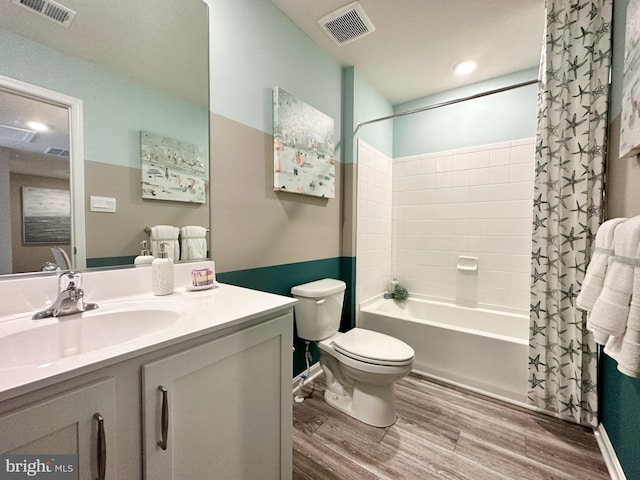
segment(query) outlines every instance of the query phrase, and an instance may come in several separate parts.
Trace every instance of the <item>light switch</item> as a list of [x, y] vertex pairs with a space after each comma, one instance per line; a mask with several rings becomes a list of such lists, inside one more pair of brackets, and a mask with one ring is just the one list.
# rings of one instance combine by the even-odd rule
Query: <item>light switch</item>
[[116, 213], [116, 198], [108, 197], [94, 196], [90, 196], [90, 211], [99, 212], [112, 213]]

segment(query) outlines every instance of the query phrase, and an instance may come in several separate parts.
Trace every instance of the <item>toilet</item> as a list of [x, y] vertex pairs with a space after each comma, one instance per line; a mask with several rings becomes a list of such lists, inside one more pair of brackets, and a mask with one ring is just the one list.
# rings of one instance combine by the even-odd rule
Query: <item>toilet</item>
[[415, 353], [411, 346], [393, 337], [380, 333], [359, 328], [355, 328], [345, 333], [338, 332], [339, 328], [346, 285], [341, 280], [323, 279], [293, 287], [290, 292], [299, 302], [295, 307], [295, 320], [298, 336], [305, 340], [317, 342], [320, 354], [320, 364], [326, 379], [325, 401], [337, 409], [367, 424], [378, 427], [388, 427], [396, 422], [394, 383], [411, 372]]

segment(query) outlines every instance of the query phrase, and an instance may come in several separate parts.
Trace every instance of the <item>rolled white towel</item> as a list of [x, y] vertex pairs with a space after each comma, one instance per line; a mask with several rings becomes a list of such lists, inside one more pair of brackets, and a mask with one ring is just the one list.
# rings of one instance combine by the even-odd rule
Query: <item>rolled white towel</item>
[[162, 242], [167, 243], [166, 250], [169, 258], [175, 261], [180, 258], [180, 246], [178, 240], [179, 230], [177, 227], [166, 225], [159, 225], [151, 227], [150, 242], [151, 252], [153, 256], [157, 258], [160, 251], [160, 245]]
[[624, 218], [617, 218], [606, 221], [600, 225], [596, 234], [594, 245], [594, 250], [589, 264], [578, 296], [576, 300], [577, 307], [583, 310], [590, 311], [595, 303], [602, 290], [607, 270], [613, 261], [614, 248], [614, 237], [616, 228], [627, 219]]
[[207, 228], [200, 226], [185, 226], [180, 229], [182, 260], [186, 260], [205, 259], [207, 255], [207, 239], [206, 241]]
[[621, 337], [625, 332], [630, 305], [634, 279], [634, 266], [623, 260], [636, 257], [638, 248], [640, 244], [640, 217], [634, 217], [617, 226], [614, 239], [614, 248], [615, 252], [614, 261], [607, 271], [602, 291], [596, 300], [587, 322], [587, 329], [594, 331], [594, 337], [599, 344], [608, 335]]

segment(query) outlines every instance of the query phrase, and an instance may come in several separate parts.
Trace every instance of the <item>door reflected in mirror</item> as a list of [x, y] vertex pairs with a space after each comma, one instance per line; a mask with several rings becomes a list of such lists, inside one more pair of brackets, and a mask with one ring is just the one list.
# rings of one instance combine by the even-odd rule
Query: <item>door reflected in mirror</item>
[[69, 256], [71, 246], [70, 223], [70, 190], [69, 137], [68, 112], [65, 107], [50, 104], [8, 91], [0, 90], [0, 180], [3, 184], [0, 190], [0, 204], [11, 206], [0, 218], [0, 274], [38, 271], [45, 267], [47, 262], [55, 263], [51, 250], [51, 246], [60, 246]]
[[38, 271], [56, 271], [67, 268], [85, 268], [84, 206], [82, 102], [75, 98], [6, 77], [0, 76], [0, 166], [2, 170], [0, 192], [2, 211], [0, 215], [0, 273], [5, 274]]
[[[79, 0], [63, 0], [60, 4], [76, 13], [67, 26], [61, 26], [52, 20], [11, 2], [0, 2], [0, 75], [78, 99], [82, 106], [84, 134], [80, 138], [84, 152], [80, 168], [71, 168], [64, 187], [64, 178], [58, 178], [46, 169], [37, 169], [41, 177], [61, 180], [58, 189], [70, 189], [72, 238], [68, 245], [59, 243], [35, 246], [24, 243], [21, 203], [11, 202], [11, 216], [18, 212], [19, 233], [16, 237], [12, 223], [12, 244], [20, 251], [36, 252], [36, 248], [42, 250], [42, 255], [19, 255], [33, 257], [29, 265], [13, 262], [9, 270], [6, 252], [0, 252], [4, 261], [0, 274], [42, 269], [46, 262], [57, 264], [50, 247], [62, 247], [74, 265], [92, 267], [132, 264], [143, 240], [150, 240], [144, 228], [159, 225], [210, 227], [209, 194], [207, 180], [204, 204], [178, 202], [142, 198], [140, 132], [144, 131], [197, 146], [204, 154], [208, 180], [209, 139], [208, 76], [208, 5], [202, 0], [115, 0], [108, 2], [87, 2]], [[115, 206], [108, 211], [91, 207], [92, 196]], [[73, 206], [75, 193], [84, 189], [77, 202], [84, 212], [81, 219]], [[74, 188], [74, 178], [80, 173], [79, 188]], [[0, 96], [0, 110], [5, 110], [4, 99]], [[82, 239], [73, 236], [83, 229]], [[64, 144], [53, 145], [64, 152]], [[73, 134], [73, 123], [66, 135]], [[65, 160], [61, 155], [54, 160]]]

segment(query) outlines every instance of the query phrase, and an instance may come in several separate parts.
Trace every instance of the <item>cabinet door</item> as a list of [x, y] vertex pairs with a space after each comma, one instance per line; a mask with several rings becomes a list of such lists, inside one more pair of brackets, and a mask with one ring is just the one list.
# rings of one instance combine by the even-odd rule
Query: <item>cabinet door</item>
[[[260, 480], [291, 479], [291, 463], [292, 315], [290, 314], [143, 366], [145, 478], [149, 480], [173, 479]], [[166, 445], [161, 445], [163, 440], [163, 407], [164, 413]]]
[[46, 456], [51, 457], [57, 455], [78, 455], [78, 478], [82, 480], [109, 479], [116, 479], [115, 466], [115, 380], [110, 378], [25, 407], [0, 416], [0, 453]]

